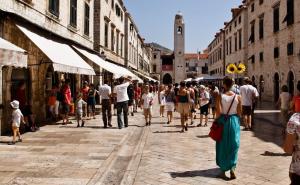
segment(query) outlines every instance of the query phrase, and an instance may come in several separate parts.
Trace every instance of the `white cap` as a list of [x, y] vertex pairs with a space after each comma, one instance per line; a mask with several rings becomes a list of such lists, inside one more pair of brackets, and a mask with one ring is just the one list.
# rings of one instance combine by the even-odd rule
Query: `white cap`
[[19, 108], [19, 101], [15, 100], [10, 103], [10, 104], [12, 108], [17, 109]]

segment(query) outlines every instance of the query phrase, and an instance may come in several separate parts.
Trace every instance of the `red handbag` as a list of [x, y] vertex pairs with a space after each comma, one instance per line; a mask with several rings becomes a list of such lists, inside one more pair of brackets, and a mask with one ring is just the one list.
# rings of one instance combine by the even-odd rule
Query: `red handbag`
[[222, 134], [224, 126], [221, 124], [220, 124], [215, 120], [212, 124], [211, 128], [210, 129], [209, 135], [212, 139], [216, 141], [220, 141], [222, 138]]
[[[209, 136], [214, 140], [218, 142], [219, 140], [220, 142], [222, 138], [223, 128], [224, 130], [224, 125], [220, 123], [218, 123], [218, 119], [216, 119], [212, 124], [211, 128], [210, 129]], [[228, 110], [226, 115], [225, 120], [227, 120], [229, 112], [230, 112], [232, 106], [236, 96], [235, 94], [234, 97]]]

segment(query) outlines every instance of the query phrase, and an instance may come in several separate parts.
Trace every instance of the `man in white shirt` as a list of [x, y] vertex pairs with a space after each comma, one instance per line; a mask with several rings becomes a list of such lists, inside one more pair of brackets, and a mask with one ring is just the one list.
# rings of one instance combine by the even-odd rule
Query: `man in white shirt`
[[251, 119], [253, 102], [255, 99], [259, 97], [258, 91], [251, 85], [251, 81], [250, 78], [246, 77], [245, 76], [244, 81], [245, 85], [241, 86], [240, 89], [240, 93], [242, 100], [242, 113], [244, 121], [245, 126], [245, 130], [250, 130], [252, 127]]
[[127, 89], [130, 84], [129, 81], [131, 80], [128, 78], [120, 77], [119, 80], [120, 85], [115, 86], [113, 92], [115, 97], [116, 95], [117, 99], [117, 112], [118, 128], [121, 129], [122, 129], [123, 125], [122, 119], [121, 118], [121, 114], [123, 110], [124, 122], [124, 126], [127, 127], [128, 127], [128, 102], [129, 98], [128, 96]]
[[104, 85], [100, 86], [99, 91], [99, 95], [101, 96], [102, 108], [102, 117], [104, 125], [104, 128], [107, 128], [107, 126], [112, 127], [111, 121], [112, 117], [111, 108], [111, 88], [108, 84], [108, 81], [106, 80], [104, 80]]

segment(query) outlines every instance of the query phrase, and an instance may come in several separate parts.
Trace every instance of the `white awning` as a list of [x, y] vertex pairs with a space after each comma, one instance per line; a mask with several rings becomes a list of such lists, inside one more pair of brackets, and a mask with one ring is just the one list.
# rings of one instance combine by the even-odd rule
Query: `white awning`
[[151, 81], [157, 82], [158, 81], [148, 76], [137, 71], [134, 71], [135, 73]]
[[125, 68], [112, 63], [108, 62], [104, 60], [100, 57], [98, 55], [94, 54], [82, 49], [80, 49], [75, 46], [72, 47], [74, 48], [83, 55], [96, 64], [100, 67], [112, 73], [113, 73], [115, 78], [118, 78], [122, 76], [130, 76], [134, 79], [132, 80], [138, 80], [139, 82], [143, 82], [142, 80], [130, 71], [129, 70]]
[[25, 67], [27, 67], [27, 61], [28, 57], [26, 53], [26, 51], [19, 47], [0, 37], [0, 65], [3, 66]]
[[32, 32], [25, 28], [19, 25], [17, 25], [18, 28], [46, 55], [53, 63], [53, 65], [54, 71], [70, 73], [77, 74], [91, 75], [95, 75], [93, 68], [82, 59], [69, 45], [51, 40]]

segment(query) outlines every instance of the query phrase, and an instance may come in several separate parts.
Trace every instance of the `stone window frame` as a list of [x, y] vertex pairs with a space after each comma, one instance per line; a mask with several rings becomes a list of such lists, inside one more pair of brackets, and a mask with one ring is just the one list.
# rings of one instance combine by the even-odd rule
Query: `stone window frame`
[[264, 30], [265, 32], [264, 25], [264, 14], [261, 14], [259, 17], [259, 38], [261, 41], [264, 37]]
[[286, 0], [286, 15], [282, 23], [285, 23], [286, 21], [287, 26], [290, 26], [294, 24], [295, 20], [295, 5], [294, 0]]
[[110, 48], [112, 52], [115, 52], [115, 31], [116, 27], [113, 23], [109, 24], [112, 25], [110, 27], [111, 33], [110, 37], [111, 35], [111, 48]]
[[77, 22], [78, 2], [77, 0], [70, 0], [69, 3], [69, 12], [70, 10], [69, 19], [69, 25], [73, 27], [73, 28], [77, 28]]
[[255, 42], [255, 20], [252, 20], [250, 23], [250, 34], [249, 41], [251, 44]]
[[262, 50], [259, 54], [259, 61], [262, 62], [264, 61], [264, 52]]
[[287, 45], [287, 56], [293, 56], [294, 54], [294, 43], [293, 42], [289, 42]]
[[[48, 2], [47, 7], [48, 12], [56, 18], [59, 18], [60, 10], [60, 0], [51, 0], [46, 1]], [[55, 2], [57, 3], [53, 2], [54, 4], [52, 5], [56, 4], [56, 8], [55, 6], [53, 7], [51, 7], [51, 5], [50, 1], [52, 2], [53, 1], [57, 1]], [[53, 9], [57, 8], [56, 9], [56, 10]]]
[[250, 11], [253, 12], [255, 11], [255, 3], [253, 2], [250, 6]]
[[109, 26], [110, 20], [106, 17], [104, 17], [104, 47], [108, 48], [109, 46], [109, 40], [108, 42], [109, 38]]
[[280, 49], [277, 45], [277, 47], [274, 47], [274, 59], [279, 59], [280, 55]]
[[[273, 7], [273, 18], [272, 16], [273, 20], [273, 33], [278, 33], [280, 30], [280, 3], [276, 3]], [[275, 15], [275, 14], [278, 10], [278, 16], [277, 14]], [[276, 23], [275, 21], [275, 17], [276, 15]]]
[[84, 35], [89, 36], [90, 36], [90, 22], [91, 14], [91, 10], [89, 2], [85, 1], [84, 2], [84, 8], [83, 17], [84, 15], [83, 20], [83, 29]]

